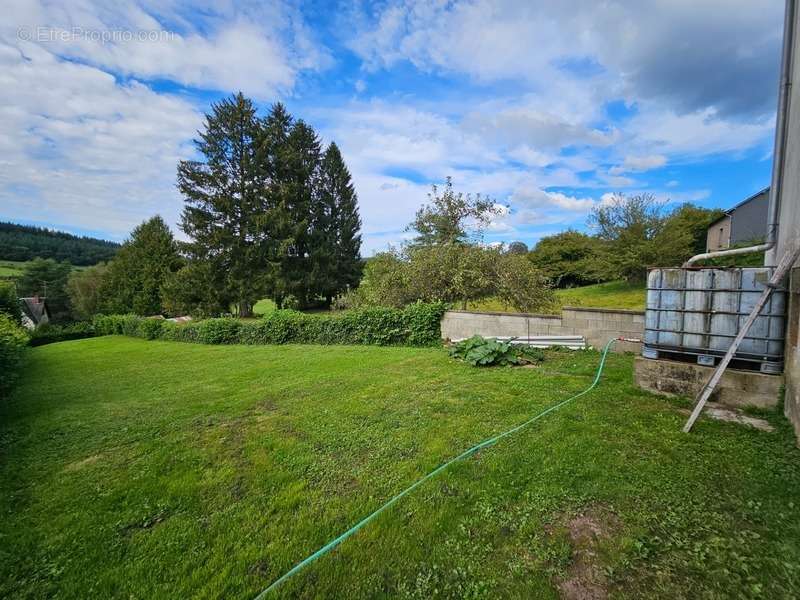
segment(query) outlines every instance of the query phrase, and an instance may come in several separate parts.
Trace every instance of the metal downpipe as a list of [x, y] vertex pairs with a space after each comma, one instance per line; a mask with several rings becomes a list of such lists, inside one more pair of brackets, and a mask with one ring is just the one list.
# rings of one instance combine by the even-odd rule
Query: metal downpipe
[[773, 266], [776, 258], [773, 250], [776, 244], [778, 235], [780, 201], [783, 182], [783, 160], [786, 143], [786, 124], [788, 120], [789, 100], [792, 83], [792, 50], [795, 33], [796, 0], [786, 0], [785, 7], [780, 77], [778, 95], [778, 101], [769, 202], [766, 243], [753, 246], [698, 254], [687, 260], [683, 266], [687, 267], [699, 261], [713, 258], [761, 252], [765, 252], [765, 266]]

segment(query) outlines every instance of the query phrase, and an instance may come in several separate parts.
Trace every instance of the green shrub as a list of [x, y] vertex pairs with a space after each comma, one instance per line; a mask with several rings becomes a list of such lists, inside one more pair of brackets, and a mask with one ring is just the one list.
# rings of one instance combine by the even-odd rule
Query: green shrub
[[404, 311], [408, 323], [409, 331], [409, 345], [418, 346], [426, 346], [439, 344], [441, 340], [440, 323], [447, 306], [443, 303], [423, 303], [419, 302], [405, 307]]
[[28, 335], [12, 318], [4, 314], [0, 314], [0, 392], [5, 393], [17, 379], [20, 365], [26, 347], [28, 343]]
[[64, 325], [51, 324], [41, 325], [30, 333], [30, 346], [39, 346], [51, 343], [92, 337], [96, 334], [93, 324], [88, 322], [78, 322]]
[[474, 366], [503, 366], [537, 362], [541, 362], [545, 358], [542, 350], [525, 346], [514, 345], [509, 341], [503, 341], [492, 338], [486, 338], [476, 335], [453, 345], [450, 349], [451, 356], [469, 363]]
[[161, 334], [163, 326], [165, 322], [163, 319], [146, 318], [139, 320], [136, 331], [138, 336], [150, 340], [159, 338]]
[[199, 322], [196, 326], [189, 327], [189, 333], [196, 329], [197, 333], [197, 341], [206, 344], [234, 344], [239, 342], [239, 330], [242, 324], [239, 320], [232, 318], [214, 318]]
[[14, 282], [0, 281], [0, 313], [5, 314], [19, 324], [22, 315], [20, 303]]
[[308, 314], [292, 310], [276, 310], [268, 313], [257, 322], [245, 322], [230, 318], [219, 318], [181, 325], [168, 322], [144, 319], [133, 315], [96, 316], [94, 326], [97, 335], [121, 334], [146, 338], [212, 344], [274, 344], [297, 343], [389, 345], [426, 346], [440, 344], [440, 321], [445, 309], [444, 303], [426, 304], [418, 303], [402, 309], [380, 308], [367, 308], [334, 315]]
[[97, 335], [135, 335], [135, 330], [140, 318], [135, 315], [128, 314], [126, 315], [98, 315], [94, 317], [93, 322]]

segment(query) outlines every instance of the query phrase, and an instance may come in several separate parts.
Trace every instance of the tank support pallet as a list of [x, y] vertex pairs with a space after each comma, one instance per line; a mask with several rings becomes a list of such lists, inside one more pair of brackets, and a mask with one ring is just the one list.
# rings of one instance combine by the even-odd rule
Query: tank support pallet
[[[724, 353], [716, 354], [704, 353], [701, 349], [693, 353], [682, 352], [671, 349], [661, 348], [649, 345], [643, 345], [642, 356], [651, 359], [660, 359], [691, 363], [712, 367], [716, 366], [723, 357]], [[783, 361], [777, 360], [769, 360], [746, 357], [735, 356], [731, 363], [731, 368], [742, 370], [756, 371], [767, 374], [779, 374], [783, 372]]]

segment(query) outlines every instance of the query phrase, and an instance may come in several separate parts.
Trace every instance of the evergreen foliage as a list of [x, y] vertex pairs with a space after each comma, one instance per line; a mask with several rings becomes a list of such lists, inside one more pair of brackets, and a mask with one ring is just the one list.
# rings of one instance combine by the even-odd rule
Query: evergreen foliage
[[56, 322], [68, 320], [70, 313], [69, 300], [66, 289], [68, 278], [73, 268], [68, 262], [58, 262], [53, 259], [46, 259], [36, 258], [26, 264], [22, 274], [17, 281], [17, 291], [21, 297], [36, 297], [45, 298], [51, 319]]
[[239, 94], [214, 105], [196, 145], [202, 160], [180, 162], [178, 169], [178, 187], [186, 200], [180, 228], [192, 239], [184, 248], [190, 264], [170, 282], [168, 296], [174, 305], [191, 312], [221, 312], [222, 307], [233, 307], [239, 316], [250, 316], [254, 303], [265, 296], [272, 297], [279, 308], [290, 306], [305, 307], [320, 302], [329, 303], [334, 296], [359, 282], [360, 220], [350, 174], [335, 143], [323, 151], [315, 130], [302, 120], [295, 121], [282, 104], [275, 104], [265, 118], [259, 118], [251, 101]]
[[8, 222], [0, 222], [0, 257], [6, 260], [17, 261], [27, 261], [36, 258], [49, 258], [59, 262], [66, 261], [74, 265], [83, 266], [91, 265], [112, 259], [120, 245], [114, 242], [83, 236], [76, 236], [71, 234], [38, 227], [22, 225]]
[[116, 312], [129, 311], [141, 315], [154, 315], [164, 313], [164, 288], [168, 280], [183, 264], [176, 243], [168, 226], [160, 216], [156, 216], [136, 227], [115, 258], [108, 266], [100, 292], [102, 297], [100, 304], [104, 312]]
[[252, 305], [266, 292], [266, 265], [258, 263], [264, 252], [260, 217], [266, 213], [263, 192], [265, 174], [259, 164], [261, 130], [254, 105], [240, 93], [213, 105], [211, 114], [206, 116], [205, 127], [195, 144], [204, 161], [181, 161], [178, 166], [178, 188], [183, 195], [185, 203], [181, 220], [181, 229], [192, 239], [187, 248], [192, 259], [210, 263], [213, 279], [209, 284], [230, 304], [236, 304], [242, 316], [250, 315]]

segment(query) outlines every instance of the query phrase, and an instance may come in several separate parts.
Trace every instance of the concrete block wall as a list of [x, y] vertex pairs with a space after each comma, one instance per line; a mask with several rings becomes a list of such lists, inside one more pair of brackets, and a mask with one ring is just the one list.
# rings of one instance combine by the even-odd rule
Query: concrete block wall
[[[565, 307], [562, 311], [562, 322], [564, 326], [572, 328], [576, 333], [583, 335], [592, 346], [601, 347], [611, 338], [621, 337], [642, 339], [644, 332], [645, 319], [644, 312], [638, 311], [616, 310]], [[615, 346], [615, 350], [622, 352], [641, 352], [641, 343], [619, 342]]]
[[[695, 364], [665, 360], [653, 360], [638, 356], [634, 363], [634, 380], [639, 387], [659, 394], [684, 396], [695, 399], [716, 369]], [[783, 376], [750, 371], [739, 371], [728, 368], [723, 375], [712, 397], [713, 401], [735, 408], [747, 407], [772, 408], [778, 405], [781, 391], [784, 380]]]
[[[478, 334], [486, 337], [495, 336], [513, 336], [520, 337], [540, 335], [583, 335], [591, 346], [602, 347], [610, 338], [623, 337], [642, 338], [644, 329], [644, 312], [636, 311], [565, 307], [560, 315], [550, 315], [457, 311], [446, 311], [441, 324], [442, 339], [456, 339], [465, 338]], [[626, 342], [614, 344], [617, 352], [639, 352], [642, 344]]]

